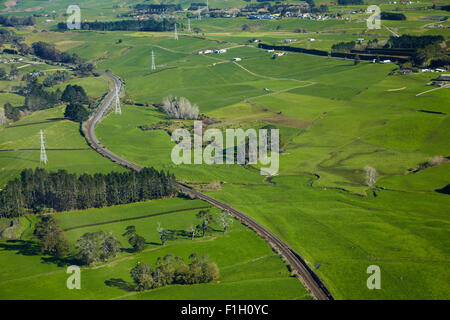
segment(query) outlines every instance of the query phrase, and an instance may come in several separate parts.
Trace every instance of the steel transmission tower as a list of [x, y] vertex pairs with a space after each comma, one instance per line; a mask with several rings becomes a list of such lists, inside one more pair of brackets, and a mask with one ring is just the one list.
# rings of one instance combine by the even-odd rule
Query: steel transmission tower
[[155, 59], [154, 52], [152, 49], [152, 65], [151, 70], [156, 70]]
[[121, 109], [120, 101], [119, 97], [119, 93], [117, 89], [116, 90], [116, 99], [115, 112], [116, 114], [120, 114], [120, 115], [122, 114]]
[[175, 22], [174, 36], [174, 39], [177, 40], [178, 40], [177, 25]]
[[44, 137], [43, 132], [44, 131], [40, 130], [40, 139], [41, 143], [40, 156], [40, 163], [43, 164], [41, 163], [47, 164], [48, 160], [45, 148], [44, 141]]

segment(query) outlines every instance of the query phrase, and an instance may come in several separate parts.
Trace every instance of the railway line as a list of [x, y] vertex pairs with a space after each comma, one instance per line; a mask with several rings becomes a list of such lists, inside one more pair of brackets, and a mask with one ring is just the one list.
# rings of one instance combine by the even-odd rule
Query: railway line
[[[289, 265], [292, 270], [307, 289], [313, 298], [319, 300], [333, 300], [333, 297], [324, 284], [301, 257], [285, 243], [271, 232], [253, 219], [241, 212], [226, 204], [212, 198], [183, 184], [178, 183], [178, 186], [181, 191], [208, 202], [214, 206], [229, 213], [253, 230], [269, 243], [269, 245], [281, 255]], [[95, 135], [95, 128], [98, 123], [105, 115], [114, 98], [114, 89], [104, 97], [97, 110], [86, 122], [83, 128], [83, 132], [88, 143], [93, 149], [103, 156], [120, 165], [129, 169], [139, 171], [143, 169], [142, 167], [124, 159], [114, 154], [101, 144]], [[112, 79], [119, 92], [123, 85], [121, 80], [116, 76], [110, 73], [106, 72], [104, 74]]]

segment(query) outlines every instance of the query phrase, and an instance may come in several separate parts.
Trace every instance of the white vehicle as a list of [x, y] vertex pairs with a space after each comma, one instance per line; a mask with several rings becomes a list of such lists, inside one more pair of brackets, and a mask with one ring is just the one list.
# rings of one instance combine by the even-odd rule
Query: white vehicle
[[243, 59], [239, 58], [233, 58], [232, 61], [240, 61]]

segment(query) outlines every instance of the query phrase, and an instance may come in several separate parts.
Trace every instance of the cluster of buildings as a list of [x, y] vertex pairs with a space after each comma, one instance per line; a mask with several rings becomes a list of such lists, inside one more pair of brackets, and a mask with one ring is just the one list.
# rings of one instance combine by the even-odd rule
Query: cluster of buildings
[[11, 63], [15, 63], [23, 61], [23, 58], [18, 58], [14, 57], [10, 59], [6, 59], [6, 58], [4, 59], [0, 57], [0, 63], [4, 63], [6, 64]]
[[225, 53], [228, 51], [225, 49], [219, 49], [212, 51], [214, 50], [208, 49], [207, 50], [203, 50], [198, 52], [199, 55], [209, 54], [213, 53], [213, 52], [217, 54]]
[[248, 16], [248, 19], [266, 19], [271, 20], [278, 19], [280, 18], [279, 14], [252, 14]]
[[317, 14], [311, 13], [301, 13], [297, 16], [302, 19], [319, 20], [326, 20], [330, 18], [329, 16]]

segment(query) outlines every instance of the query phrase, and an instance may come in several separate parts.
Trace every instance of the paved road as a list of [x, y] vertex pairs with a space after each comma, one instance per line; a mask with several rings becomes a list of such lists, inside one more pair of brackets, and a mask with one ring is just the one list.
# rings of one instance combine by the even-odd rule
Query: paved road
[[[332, 300], [333, 297], [320, 279], [309, 267], [301, 257], [286, 244], [271, 232], [250, 217], [226, 204], [218, 201], [185, 185], [178, 183], [179, 189], [183, 192], [188, 193], [198, 198], [206, 201], [218, 208], [227, 211], [243, 223], [252, 229], [263, 238], [281, 255], [282, 255], [293, 271], [315, 299], [322, 300]], [[95, 150], [103, 156], [129, 169], [138, 171], [142, 170], [142, 167], [124, 159], [116, 155], [102, 146], [95, 135], [95, 128], [97, 124], [106, 113], [114, 98], [114, 89], [106, 95], [96, 111], [85, 124], [83, 131], [88, 144]], [[118, 77], [110, 73], [104, 73], [114, 81], [116, 88], [121, 89], [122, 83]]]

